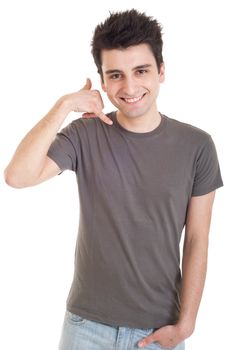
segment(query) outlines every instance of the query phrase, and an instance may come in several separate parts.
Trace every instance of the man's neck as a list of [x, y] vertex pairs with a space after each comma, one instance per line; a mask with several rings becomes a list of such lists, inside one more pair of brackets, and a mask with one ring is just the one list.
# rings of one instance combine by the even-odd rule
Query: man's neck
[[137, 117], [126, 117], [119, 111], [116, 112], [116, 117], [119, 124], [124, 128], [130, 131], [140, 133], [150, 132], [151, 131], [158, 127], [161, 121], [161, 116], [159, 112], [157, 110], [151, 117], [150, 115], [146, 115]]

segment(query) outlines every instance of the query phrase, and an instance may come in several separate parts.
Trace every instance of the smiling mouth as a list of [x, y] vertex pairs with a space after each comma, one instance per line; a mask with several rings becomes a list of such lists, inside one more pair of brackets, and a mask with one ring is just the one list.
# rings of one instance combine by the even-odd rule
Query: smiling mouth
[[121, 99], [125, 102], [129, 104], [133, 104], [139, 102], [144, 97], [146, 93], [143, 94], [143, 95], [133, 98], [122, 98], [121, 96]]

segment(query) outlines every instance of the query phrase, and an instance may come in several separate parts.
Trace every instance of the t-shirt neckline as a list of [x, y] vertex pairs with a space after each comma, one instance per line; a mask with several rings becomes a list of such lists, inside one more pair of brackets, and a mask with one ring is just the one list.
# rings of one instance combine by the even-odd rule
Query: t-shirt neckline
[[154, 129], [150, 131], [146, 132], [140, 132], [142, 133], [131, 131], [125, 128], [119, 123], [117, 119], [116, 114], [117, 111], [113, 111], [115, 112], [112, 112], [112, 119], [116, 127], [119, 129], [125, 134], [132, 137], [139, 138], [147, 137], [160, 134], [161, 132], [165, 127], [167, 121], [166, 116], [162, 114], [159, 111], [160, 117], [161, 115], [161, 120], [158, 126]]

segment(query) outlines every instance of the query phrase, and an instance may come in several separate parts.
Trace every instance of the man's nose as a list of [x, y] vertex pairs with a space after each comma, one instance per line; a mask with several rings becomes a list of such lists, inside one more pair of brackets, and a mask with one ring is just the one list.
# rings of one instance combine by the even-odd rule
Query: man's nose
[[126, 78], [123, 83], [123, 91], [125, 95], [125, 97], [136, 97], [136, 94], [138, 90], [138, 85], [135, 79], [131, 78]]

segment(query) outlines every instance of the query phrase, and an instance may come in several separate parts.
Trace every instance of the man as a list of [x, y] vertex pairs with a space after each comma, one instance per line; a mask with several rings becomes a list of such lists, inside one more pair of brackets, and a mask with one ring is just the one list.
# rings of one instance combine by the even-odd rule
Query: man
[[[134, 349], [141, 347], [148, 349], [184, 349], [184, 340], [193, 333], [206, 275], [208, 237], [215, 190], [223, 185], [214, 142], [208, 133], [198, 128], [166, 116], [158, 111], [156, 102], [160, 84], [164, 81], [165, 69], [162, 54], [162, 42], [161, 27], [157, 21], [134, 10], [111, 14], [104, 22], [96, 27], [92, 42], [92, 53], [100, 75], [102, 88], [117, 110], [106, 115], [103, 112], [103, 103], [100, 92], [92, 89], [90, 78], [80, 91], [62, 96], [42, 120], [22, 140], [5, 172], [6, 183], [16, 188], [36, 185], [68, 169], [76, 172], [80, 199], [80, 219], [75, 258], [75, 271], [72, 285], [67, 302], [67, 308], [60, 345], [61, 350], [78, 349]], [[72, 122], [57, 133], [70, 111], [83, 112], [83, 117]], [[181, 277], [179, 250], [180, 235], [185, 226], [185, 235]]]

